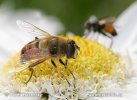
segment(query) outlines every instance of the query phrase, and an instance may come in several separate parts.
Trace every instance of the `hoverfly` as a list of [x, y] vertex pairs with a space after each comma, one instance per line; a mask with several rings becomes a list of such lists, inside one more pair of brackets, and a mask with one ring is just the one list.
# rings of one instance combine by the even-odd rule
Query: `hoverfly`
[[117, 33], [115, 29], [111, 24], [111, 23], [115, 21], [115, 17], [112, 17], [112, 16], [99, 19], [95, 16], [91, 16], [87, 22], [85, 24], [85, 33], [86, 33], [85, 37], [87, 37], [92, 30], [94, 33], [97, 32], [100, 34], [101, 34], [110, 38], [111, 39], [111, 43], [110, 48], [112, 46], [113, 42], [113, 38], [111, 37], [116, 36], [117, 36]]
[[[31, 72], [30, 77], [29, 77], [27, 82], [25, 83], [28, 83], [31, 79], [34, 72], [33, 68], [37, 65], [47, 60], [47, 59], [51, 59], [51, 62], [54, 67], [57, 68], [57, 67], [54, 61], [55, 58], [58, 59], [61, 64], [64, 65], [65, 69], [67, 67], [67, 63], [69, 58], [74, 58], [74, 60], [77, 56], [77, 52], [80, 48], [78, 46], [75, 42], [74, 40], [69, 39], [67, 40], [57, 36], [54, 36], [45, 31], [44, 31], [29, 23], [24, 21], [18, 20], [17, 19], [17, 24], [20, 28], [25, 30], [30, 33], [40, 34], [46, 36], [42, 38], [35, 37], [35, 39], [24, 46], [21, 51], [20, 58], [20, 62], [23, 64], [27, 63], [29, 61], [34, 60], [32, 61], [34, 62], [27, 66]], [[63, 62], [61, 58], [64, 56], [66, 56], [66, 63]], [[73, 74], [72, 71], [71, 73]], [[23, 69], [22, 67], [21, 69]], [[20, 69], [19, 71], [21, 71]]]

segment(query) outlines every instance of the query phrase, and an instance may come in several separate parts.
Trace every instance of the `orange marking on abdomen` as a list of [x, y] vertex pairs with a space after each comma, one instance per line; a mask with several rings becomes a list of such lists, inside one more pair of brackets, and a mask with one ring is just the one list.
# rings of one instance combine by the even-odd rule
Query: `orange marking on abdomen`
[[105, 24], [104, 29], [106, 32], [113, 33], [114, 29], [111, 25], [107, 24]]

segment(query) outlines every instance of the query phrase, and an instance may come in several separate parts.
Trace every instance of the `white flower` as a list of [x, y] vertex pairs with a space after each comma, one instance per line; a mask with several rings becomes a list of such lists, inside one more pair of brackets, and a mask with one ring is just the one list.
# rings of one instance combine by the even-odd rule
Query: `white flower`
[[[72, 36], [71, 38], [75, 40], [80, 46], [82, 50], [81, 51], [78, 57], [78, 59], [74, 60], [69, 60], [69, 68], [74, 72], [72, 73], [76, 76], [76, 80], [74, 85], [74, 80], [72, 76], [69, 74], [58, 64], [59, 68], [67, 78], [69, 81], [71, 85], [68, 84], [64, 78], [60, 77], [58, 73], [53, 69], [51, 69], [51, 66], [48, 61], [39, 66], [36, 66], [36, 73], [40, 75], [38, 76], [34, 76], [32, 82], [29, 82], [26, 86], [23, 82], [26, 78], [28, 75], [28, 71], [18, 74], [14, 75], [4, 74], [1, 71], [0, 88], [0, 92], [3, 93], [30, 93], [41, 93], [43, 92], [48, 93], [49, 99], [50, 100], [56, 100], [57, 98], [63, 100], [67, 99], [72, 100], [84, 99], [91, 100], [136, 100], [137, 98], [136, 93], [137, 93], [135, 89], [137, 87], [136, 64], [137, 66], [136, 60], [135, 62], [137, 56], [136, 53], [137, 48], [135, 47], [136, 45], [134, 42], [137, 37], [136, 33], [137, 29], [135, 28], [136, 24], [135, 20], [137, 15], [135, 13], [137, 10], [137, 2], [135, 2], [132, 6], [123, 13], [118, 19], [115, 24], [117, 30], [119, 34], [118, 35], [114, 40], [114, 44], [112, 50], [113, 48], [114, 53], [107, 49], [103, 46], [93, 41], [90, 41], [90, 42], [79, 37]], [[93, 97], [93, 95], [97, 95], [99, 96], [106, 95], [110, 97], [108, 97], [102, 96], [104, 97]], [[104, 37], [100, 37], [101, 41], [105, 43], [107, 42], [101, 38], [103, 38]], [[89, 50], [83, 47], [86, 45], [89, 49], [90, 48]], [[16, 56], [12, 61], [16, 62]], [[48, 72], [50, 73], [42, 73], [43, 71]], [[12, 63], [9, 65], [14, 65], [16, 64]], [[42, 67], [46, 64], [47, 67]], [[6, 69], [12, 66], [6, 66], [7, 68]], [[39, 97], [34, 98], [39, 100]], [[118, 97], [111, 97], [111, 96], [115, 96], [114, 95]], [[42, 70], [41, 72], [40, 70], [40, 66]], [[21, 84], [16, 84], [19, 82]], [[30, 99], [32, 98], [28, 98], [26, 99]], [[114, 54], [117, 53], [118, 55]], [[93, 94], [96, 93], [98, 94]]]

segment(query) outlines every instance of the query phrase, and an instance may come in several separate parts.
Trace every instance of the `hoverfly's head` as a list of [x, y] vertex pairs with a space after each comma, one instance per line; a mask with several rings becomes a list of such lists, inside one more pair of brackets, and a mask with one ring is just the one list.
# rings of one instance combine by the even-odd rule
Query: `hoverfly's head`
[[76, 51], [80, 50], [80, 47], [78, 47], [74, 40], [69, 40], [67, 41], [66, 52], [66, 56], [69, 60], [69, 58], [74, 58], [74, 60], [77, 56], [78, 52]]
[[98, 23], [98, 18], [96, 16], [92, 16], [86, 21], [85, 25], [85, 29], [89, 32], [91, 32], [91, 30], [95, 30], [94, 29]]

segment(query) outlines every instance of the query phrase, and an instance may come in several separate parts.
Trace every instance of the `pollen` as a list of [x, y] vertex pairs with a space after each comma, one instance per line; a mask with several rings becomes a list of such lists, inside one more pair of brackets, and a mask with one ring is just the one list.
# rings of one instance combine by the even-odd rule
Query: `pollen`
[[[100, 44], [95, 41], [87, 40], [81, 37], [77, 36], [71, 36], [67, 37], [62, 37], [68, 39], [73, 39], [80, 48], [80, 51], [78, 51], [78, 57], [77, 55], [76, 59], [68, 59], [68, 64], [66, 70], [64, 67], [58, 60], [59, 59], [55, 59], [55, 62], [57, 66], [57, 68], [54, 67], [51, 63], [50, 59], [49, 59], [42, 63], [34, 67], [34, 69], [35, 73], [34, 73], [32, 78], [30, 81], [35, 83], [35, 82], [39, 81], [36, 79], [44, 77], [58, 81], [64, 80], [65, 82], [65, 78], [68, 79], [72, 76], [68, 70], [69, 69], [73, 73], [76, 78], [76, 79], [83, 80], [88, 80], [91, 82], [96, 80], [96, 81], [98, 80], [96, 76], [94, 75], [104, 75], [108, 76], [112, 74], [114, 74], [114, 70], [116, 65], [119, 64], [120, 60], [119, 56], [111, 51], [110, 49]], [[19, 63], [20, 54], [18, 53], [7, 62], [3, 69], [4, 73], [8, 73], [10, 69], [15, 69], [19, 67], [22, 67], [22, 64]], [[12, 75], [12, 79], [19, 83], [23, 83], [27, 81], [30, 75], [30, 72], [28, 68], [26, 67], [27, 68], [17, 73], [15, 73]], [[62, 59], [64, 63], [66, 58], [67, 57], [63, 57]], [[29, 62], [28, 64], [23, 65], [24, 66], [28, 66], [28, 65], [33, 62]]]

